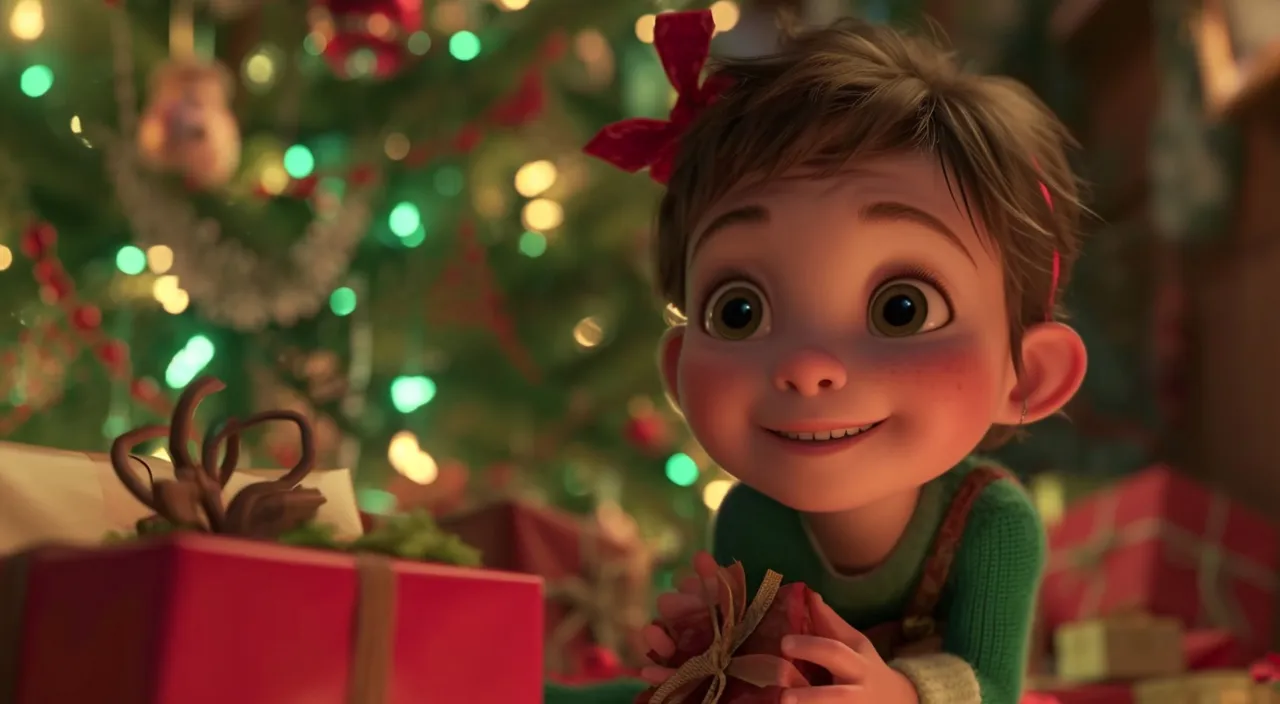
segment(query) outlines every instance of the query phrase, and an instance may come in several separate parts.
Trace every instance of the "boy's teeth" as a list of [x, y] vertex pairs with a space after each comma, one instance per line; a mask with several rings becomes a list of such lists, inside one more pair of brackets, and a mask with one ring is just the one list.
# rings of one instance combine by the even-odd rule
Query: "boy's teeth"
[[790, 432], [774, 431], [777, 434], [788, 439], [815, 442], [833, 440], [856, 435], [866, 431], [875, 426], [874, 423], [863, 426], [837, 429], [812, 433], [794, 433]]

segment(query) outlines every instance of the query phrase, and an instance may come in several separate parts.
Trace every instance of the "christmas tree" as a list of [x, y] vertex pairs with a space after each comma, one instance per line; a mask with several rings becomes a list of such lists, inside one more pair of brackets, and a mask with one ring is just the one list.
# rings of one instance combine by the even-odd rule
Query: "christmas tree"
[[[580, 148], [599, 127], [627, 116], [665, 117], [673, 96], [651, 45], [655, 4], [640, 0], [438, 0], [225, 0], [130, 3], [95, 0], [14, 0], [6, 5], [9, 36], [1, 46], [0, 201], [0, 352], [6, 369], [0, 435], [7, 440], [98, 452], [127, 427], [165, 421], [174, 391], [203, 373], [226, 381], [217, 411], [234, 416], [285, 405], [314, 416], [322, 463], [353, 467], [366, 509], [388, 510], [390, 485], [412, 502], [449, 503], [468, 491], [523, 491], [578, 510], [622, 504], [653, 539], [671, 546], [694, 544], [728, 483], [689, 442], [657, 383], [654, 345], [665, 324], [650, 289], [647, 238], [658, 187], [583, 156]], [[255, 438], [253, 465], [280, 466], [297, 450], [292, 429]], [[739, 8], [727, 0], [712, 7], [721, 32], [736, 24]]]

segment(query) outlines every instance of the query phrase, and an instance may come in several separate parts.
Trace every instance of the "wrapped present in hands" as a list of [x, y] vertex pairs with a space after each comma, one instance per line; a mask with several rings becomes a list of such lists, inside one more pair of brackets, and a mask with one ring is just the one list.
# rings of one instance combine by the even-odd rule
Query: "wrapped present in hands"
[[825, 669], [806, 662], [792, 660], [782, 655], [781, 642], [785, 635], [812, 635], [813, 623], [809, 609], [811, 590], [800, 582], [782, 586], [779, 573], [768, 572], [755, 596], [748, 601], [745, 575], [740, 562], [717, 570], [716, 593], [705, 593], [706, 610], [655, 621], [674, 642], [676, 650], [668, 657], [649, 653], [655, 664], [675, 670], [667, 681], [638, 695], [635, 704], [777, 704], [786, 689], [829, 684], [832, 676]]

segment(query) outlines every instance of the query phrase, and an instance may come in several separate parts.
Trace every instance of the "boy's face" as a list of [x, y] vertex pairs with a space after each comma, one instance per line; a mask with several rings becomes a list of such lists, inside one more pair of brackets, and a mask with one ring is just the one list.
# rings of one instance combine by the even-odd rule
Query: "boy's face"
[[1000, 257], [956, 202], [934, 157], [900, 154], [861, 163], [856, 170], [828, 179], [782, 179], [723, 198], [697, 226], [688, 257], [688, 327], [664, 349], [664, 372], [695, 436], [715, 461], [746, 484], [797, 510], [816, 512], [851, 509], [922, 484], [943, 473], [972, 452], [1007, 402], [1014, 384]]

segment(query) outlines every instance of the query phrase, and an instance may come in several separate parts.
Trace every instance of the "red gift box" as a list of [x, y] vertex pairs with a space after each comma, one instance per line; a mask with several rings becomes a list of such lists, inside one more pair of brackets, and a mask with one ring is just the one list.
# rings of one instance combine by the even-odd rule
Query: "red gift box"
[[1241, 644], [1238, 638], [1227, 631], [1206, 629], [1189, 631], [1183, 635], [1183, 647], [1187, 669], [1192, 671], [1211, 670], [1229, 670], [1243, 668], [1250, 664], [1251, 656]]
[[422, 701], [533, 704], [542, 701], [542, 598], [539, 580], [525, 576], [288, 547], [270, 543], [184, 534], [167, 540], [100, 549], [43, 548], [5, 561], [0, 586], [0, 690], [0, 699], [15, 704], [90, 702], [97, 704], [354, 704], [417, 704]]
[[546, 625], [545, 656], [549, 672], [571, 677], [585, 676], [573, 657], [594, 643], [619, 655], [625, 665], [643, 664], [646, 647], [640, 634], [650, 617], [651, 558], [640, 542], [629, 543], [609, 535], [588, 519], [563, 512], [518, 501], [506, 500], [438, 520], [441, 527], [480, 550], [485, 567], [537, 575], [546, 580]]
[[718, 584], [705, 601], [716, 604], [714, 612], [702, 609], [655, 621], [673, 641], [676, 650], [669, 656], [649, 653], [655, 664], [675, 670], [668, 680], [637, 695], [634, 704], [660, 700], [668, 704], [688, 704], [713, 700], [728, 704], [778, 704], [788, 689], [827, 685], [833, 680], [830, 673], [818, 665], [789, 658], [782, 653], [781, 641], [788, 635], [812, 635], [814, 626], [810, 609], [813, 592], [803, 583], [782, 584], [782, 575], [769, 570], [754, 597], [748, 601], [746, 578], [741, 562], [718, 569]]
[[1049, 533], [1050, 561], [1043, 584], [1040, 601], [1045, 625], [1051, 629], [1065, 623], [1118, 612], [1139, 610], [1182, 619], [1187, 628], [1209, 626], [1234, 632], [1249, 649], [1265, 648], [1270, 640], [1278, 541], [1274, 526], [1262, 516], [1163, 466], [1145, 471], [1071, 507]]

